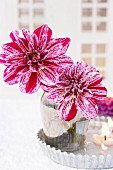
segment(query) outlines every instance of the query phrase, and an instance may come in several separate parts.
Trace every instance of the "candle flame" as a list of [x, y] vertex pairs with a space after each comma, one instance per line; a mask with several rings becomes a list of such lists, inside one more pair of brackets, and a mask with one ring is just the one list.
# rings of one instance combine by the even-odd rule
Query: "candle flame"
[[105, 146], [102, 142], [101, 145], [102, 150], [107, 150], [108, 148], [109, 147]]
[[106, 142], [108, 140], [110, 133], [109, 127], [107, 123], [105, 123], [104, 125], [103, 123], [102, 130], [102, 137], [101, 146], [102, 150], [107, 150], [109, 148], [103, 143]]
[[106, 118], [108, 119], [108, 125], [109, 127], [113, 127], [113, 121], [110, 117]]

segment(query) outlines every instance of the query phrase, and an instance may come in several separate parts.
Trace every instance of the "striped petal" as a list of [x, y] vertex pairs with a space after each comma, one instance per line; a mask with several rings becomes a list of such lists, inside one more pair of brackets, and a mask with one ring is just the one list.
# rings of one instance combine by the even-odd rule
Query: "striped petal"
[[20, 79], [20, 73], [26, 68], [24, 67], [20, 67], [8, 66], [4, 71], [4, 76], [3, 74], [4, 78], [4, 81], [8, 83], [10, 85], [12, 85], [18, 83]]
[[6, 62], [5, 57], [6, 59], [6, 55], [4, 54], [0, 54], [0, 64], [5, 64]]
[[77, 111], [77, 107], [76, 107], [75, 103], [69, 102], [70, 101], [66, 102], [65, 101], [59, 104], [57, 109], [58, 111], [58, 115], [61, 120], [69, 121], [73, 119], [76, 115]]
[[27, 51], [28, 53], [28, 41], [26, 39], [22, 38], [19, 37], [19, 31], [14, 31], [10, 33], [10, 36], [13, 42], [14, 42], [18, 45], [22, 52], [26, 53]]
[[20, 80], [19, 86], [20, 90], [24, 93], [26, 93], [30, 94], [35, 92], [39, 89], [40, 85], [38, 78], [38, 74], [35, 72], [27, 72], [29, 73], [25, 73], [24, 76], [23, 74]]
[[2, 48], [5, 54], [8, 55], [12, 54], [15, 55], [20, 55], [22, 53], [23, 54], [21, 50], [17, 44], [13, 42], [9, 42], [11, 43], [4, 44], [3, 43]]
[[68, 56], [64, 55], [60, 55], [59, 58], [59, 64], [63, 66], [63, 67], [66, 66], [67, 66], [67, 64], [73, 65], [74, 63], [72, 59]]
[[35, 30], [34, 31], [33, 33], [37, 35], [40, 45], [41, 48], [42, 46], [42, 49], [46, 49], [45, 48], [47, 44], [50, 40], [51, 39], [52, 31], [48, 26], [48, 25], [45, 24], [41, 26]]
[[107, 89], [101, 84], [99, 84], [95, 86], [89, 86], [89, 88], [93, 94], [93, 98], [98, 101], [103, 100], [107, 95]]
[[68, 48], [70, 42], [70, 38], [58, 38], [60, 39], [56, 39], [52, 40], [52, 43], [51, 40], [48, 46], [47, 45], [48, 52], [47, 57], [51, 56], [52, 55], [56, 56], [55, 55], [57, 56], [58, 54], [58, 56], [61, 55], [65, 54]]
[[90, 120], [95, 118], [97, 116], [98, 112], [98, 110], [97, 103], [92, 100], [90, 99], [92, 98], [87, 98], [87, 99], [84, 97], [82, 97], [78, 100], [77, 101], [78, 110], [82, 112], [81, 113], [85, 118]]
[[34, 40], [35, 34], [31, 34], [29, 30], [25, 29], [22, 29], [22, 32], [25, 38], [28, 42], [28, 45], [29, 49], [31, 52], [36, 49], [35, 46], [35, 42], [37, 42], [37, 39]]
[[19, 31], [18, 30], [14, 30], [16, 31], [12, 31], [10, 34], [10, 37], [13, 42], [17, 41], [19, 38]]
[[44, 84], [41, 80], [40, 85], [43, 91], [48, 92], [52, 91], [55, 87], [54, 83], [52, 84], [48, 83], [50, 84], [44, 82]]
[[40, 70], [39, 73], [41, 81], [42, 82], [45, 84], [47, 83], [48, 85], [48, 83], [53, 84], [56, 80], [56, 75], [54, 69], [51, 67], [52, 68], [46, 67], [45, 68]]
[[58, 88], [54, 88], [54, 84], [53, 86], [53, 90], [51, 87], [50, 92], [48, 96], [48, 99], [52, 100], [57, 103], [64, 99], [63, 97], [65, 90], [63, 89]]
[[[103, 77], [100, 73], [96, 72], [95, 73], [93, 76], [92, 73], [89, 73], [88, 81], [89, 85], [89, 88], [97, 85], [100, 84], [103, 78]], [[86, 81], [87, 81], [87, 80], [86, 79]]]

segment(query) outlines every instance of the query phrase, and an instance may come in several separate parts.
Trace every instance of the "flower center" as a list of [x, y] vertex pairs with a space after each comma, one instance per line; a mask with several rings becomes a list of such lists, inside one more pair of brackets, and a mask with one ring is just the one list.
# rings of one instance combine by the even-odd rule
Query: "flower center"
[[30, 69], [35, 70], [39, 67], [38, 66], [42, 65], [43, 63], [40, 56], [42, 56], [38, 53], [34, 52], [32, 53], [28, 53], [27, 56], [27, 64], [28, 64]]
[[80, 80], [78, 80], [72, 79], [71, 82], [71, 87], [70, 92], [77, 98], [79, 98], [82, 93], [84, 92], [84, 88], [80, 82]]

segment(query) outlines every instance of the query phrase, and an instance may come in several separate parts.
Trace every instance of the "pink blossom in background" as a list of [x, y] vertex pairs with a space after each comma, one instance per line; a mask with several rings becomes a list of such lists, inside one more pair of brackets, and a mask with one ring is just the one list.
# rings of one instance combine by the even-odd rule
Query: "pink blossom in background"
[[26, 29], [22, 29], [23, 38], [19, 36], [19, 31], [15, 31], [11, 32], [10, 37], [12, 41], [9, 43], [3, 45], [2, 47], [3, 51], [0, 55], [0, 63], [5, 65], [7, 67], [4, 71], [4, 81], [11, 85], [18, 83], [19, 83], [20, 90], [25, 93], [33, 93], [37, 91], [41, 84], [42, 82], [42, 87], [43, 89], [43, 85], [49, 85], [56, 81], [56, 71], [60, 64], [64, 65], [71, 64], [73, 63], [70, 57], [65, 56], [65, 52], [66, 52], [70, 42], [70, 38], [57, 38], [55, 39], [50, 36], [52, 36], [52, 32], [50, 28], [46, 25], [42, 25], [42, 26], [38, 28], [32, 33], [30, 33], [30, 31]]
[[98, 112], [97, 102], [104, 99], [105, 96], [106, 98], [107, 91], [105, 87], [101, 84], [102, 79], [102, 75], [93, 67], [88, 66], [86, 63], [82, 62], [78, 62], [74, 65], [70, 66], [68, 66], [64, 69], [62, 71], [59, 75], [56, 83], [54, 86], [49, 92], [48, 98], [52, 100], [58, 104], [57, 111], [58, 109], [58, 115], [60, 119], [68, 121], [72, 119], [76, 116], [77, 110], [79, 110], [84, 117], [89, 120], [94, 118], [97, 116]]
[[107, 115], [106, 116], [110, 115], [108, 116], [113, 116], [113, 97], [107, 97], [103, 100], [98, 102], [98, 114], [101, 115], [105, 115], [103, 116]]

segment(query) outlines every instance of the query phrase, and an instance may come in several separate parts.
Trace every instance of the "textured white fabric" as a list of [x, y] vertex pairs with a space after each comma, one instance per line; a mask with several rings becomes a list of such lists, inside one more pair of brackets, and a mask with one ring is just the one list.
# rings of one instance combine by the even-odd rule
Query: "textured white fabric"
[[39, 95], [37, 98], [32, 96], [25, 96], [23, 99], [19, 98], [8, 99], [4, 98], [5, 99], [0, 99], [0, 170], [59, 170], [72, 170], [76, 168], [72, 168], [60, 165], [52, 161], [43, 154], [37, 140], [37, 136], [36, 136], [38, 131], [42, 126], [40, 112]]

